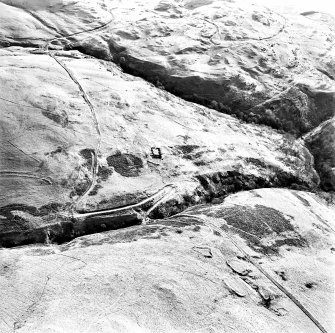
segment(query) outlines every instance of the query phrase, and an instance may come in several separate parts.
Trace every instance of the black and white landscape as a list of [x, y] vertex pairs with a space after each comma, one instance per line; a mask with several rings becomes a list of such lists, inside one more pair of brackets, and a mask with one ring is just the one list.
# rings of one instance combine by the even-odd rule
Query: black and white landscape
[[295, 4], [289, 1], [212, 0], [0, 0], [0, 333], [131, 333], [300, 333], [335, 332], [335, 14], [331, 2], [324, 1]]

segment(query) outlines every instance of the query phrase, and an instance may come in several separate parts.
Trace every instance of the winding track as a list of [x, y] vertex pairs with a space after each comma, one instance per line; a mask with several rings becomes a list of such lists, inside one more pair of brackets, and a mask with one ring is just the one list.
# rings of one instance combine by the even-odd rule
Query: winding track
[[91, 112], [98, 137], [98, 143], [96, 148], [92, 154], [92, 180], [89, 187], [86, 190], [76, 201], [72, 207], [75, 211], [78, 207], [78, 206], [94, 188], [96, 184], [97, 179], [98, 167], [98, 157], [100, 154], [102, 138], [99, 121], [98, 120], [97, 113], [88, 95], [79, 81], [71, 70], [67, 67], [65, 63], [60, 60], [54, 53], [48, 50], [49, 44], [58, 40], [67, 38], [81, 34], [98, 31], [103, 29], [111, 24], [115, 20], [114, 16], [112, 12], [110, 13], [113, 18], [97, 27], [92, 28], [83, 30], [75, 33], [69, 34], [64, 36], [56, 37], [47, 41], [43, 47], [47, 51], [48, 55], [52, 58], [65, 70], [72, 81], [76, 84], [80, 91], [86, 103], [89, 107]]
[[33, 179], [39, 180], [43, 182], [48, 184], [52, 184], [52, 180], [48, 178], [43, 178], [38, 176], [31, 173], [25, 172], [15, 171], [1, 170], [0, 173], [0, 177], [19, 177]]
[[79, 31], [74, 33], [62, 36], [56, 37], [53, 38], [48, 40], [42, 48], [48, 51], [49, 44], [61, 39], [64, 39], [82, 34], [90, 32], [94, 32], [99, 31], [109, 26], [115, 19], [114, 15], [112, 11], [109, 11], [112, 17], [110, 20], [96, 27]]
[[67, 35], [54, 38], [47, 41], [44, 47], [48, 52], [48, 50], [49, 44], [58, 40], [63, 39], [64, 39], [82, 34], [90, 32], [95, 32], [103, 29], [111, 24], [114, 20], [114, 17], [112, 13], [111, 14], [113, 17], [113, 19], [112, 19], [105, 23], [97, 27], [85, 30], [84, 30], [74, 33]]
[[98, 143], [96, 149], [94, 150], [92, 162], [92, 180], [90, 185], [83, 194], [83, 195], [79, 197], [75, 204], [76, 208], [78, 205], [90, 192], [96, 184], [98, 168], [98, 155], [100, 154], [101, 144], [102, 139], [101, 138], [101, 132], [99, 123], [95, 109], [89, 97], [81, 84], [75, 76], [73, 72], [66, 66], [64, 62], [63, 62], [51, 52], [48, 52], [49, 56], [55, 60], [66, 72], [71, 79], [78, 87], [86, 103], [89, 107], [92, 115], [95, 127], [98, 137]]
[[106, 215], [124, 211], [131, 209], [138, 208], [147, 203], [159, 197], [159, 199], [151, 206], [149, 210], [145, 212], [145, 220], [150, 213], [150, 212], [168, 199], [177, 192], [178, 185], [173, 184], [168, 184], [154, 194], [143, 200], [138, 203], [125, 206], [116, 208], [99, 211], [90, 212], [86, 213], [79, 213], [77, 212], [73, 214], [74, 218], [84, 217], [88, 217], [102, 215]]

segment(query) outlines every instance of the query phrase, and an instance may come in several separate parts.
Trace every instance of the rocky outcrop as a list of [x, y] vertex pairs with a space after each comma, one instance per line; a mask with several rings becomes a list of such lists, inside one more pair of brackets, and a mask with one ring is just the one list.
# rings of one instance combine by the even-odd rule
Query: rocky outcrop
[[315, 166], [320, 176], [321, 180], [321, 185], [324, 190], [331, 191], [335, 191], [335, 117], [334, 119], [329, 120], [307, 135], [306, 134], [305, 140], [308, 147], [314, 156], [315, 158]]
[[320, 332], [320, 328], [331, 333], [334, 329], [333, 312], [334, 292], [333, 281], [335, 241], [334, 236], [335, 209], [317, 196], [307, 192], [272, 189], [263, 189], [238, 193], [228, 197], [219, 205], [202, 205], [189, 209], [181, 215], [125, 229], [85, 236], [63, 245], [36, 245], [12, 249], [0, 249], [0, 288], [2, 292], [0, 331], [5, 333], [15, 331], [19, 333], [32, 332], [136, 332], [274, 332]]

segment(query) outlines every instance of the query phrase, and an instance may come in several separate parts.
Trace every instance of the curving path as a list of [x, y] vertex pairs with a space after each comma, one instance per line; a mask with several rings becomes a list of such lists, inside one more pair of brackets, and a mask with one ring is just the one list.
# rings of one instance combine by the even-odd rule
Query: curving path
[[138, 208], [151, 201], [157, 199], [152, 205], [144, 214], [144, 219], [148, 219], [147, 218], [151, 211], [170, 198], [174, 194], [177, 192], [178, 185], [172, 184], [168, 184], [154, 194], [139, 202], [135, 204], [128, 205], [116, 208], [99, 211], [90, 212], [86, 213], [74, 213], [73, 216], [74, 218], [83, 217], [87, 217], [103, 215], [107, 215], [115, 213], [122, 212], [126, 211], [130, 209]]
[[101, 144], [101, 132], [99, 123], [95, 109], [89, 97], [85, 91], [83, 87], [72, 71], [57, 57], [52, 52], [48, 52], [49, 56], [55, 60], [66, 72], [71, 79], [78, 87], [86, 103], [89, 107], [93, 118], [94, 123], [98, 138], [98, 143], [96, 149], [94, 150], [92, 162], [92, 180], [90, 185], [82, 195], [76, 202], [76, 208], [80, 202], [87, 196], [94, 187], [96, 183], [98, 168], [98, 160], [97, 156], [100, 154]]

